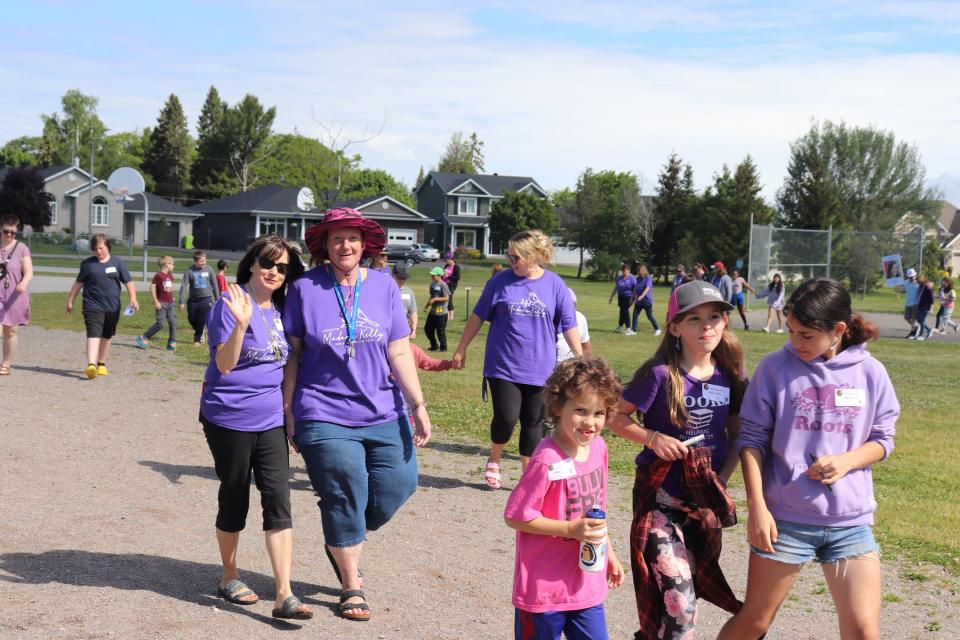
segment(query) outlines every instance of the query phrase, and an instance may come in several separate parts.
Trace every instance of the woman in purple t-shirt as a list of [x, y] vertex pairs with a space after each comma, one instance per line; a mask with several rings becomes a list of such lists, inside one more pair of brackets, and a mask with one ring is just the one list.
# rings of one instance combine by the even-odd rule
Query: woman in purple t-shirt
[[298, 251], [275, 234], [256, 240], [249, 248], [237, 267], [237, 280], [212, 308], [207, 319], [210, 359], [201, 396], [200, 418], [220, 482], [216, 534], [224, 569], [217, 590], [230, 603], [249, 605], [258, 601], [257, 595], [238, 578], [237, 555], [240, 531], [244, 528], [249, 505], [251, 474], [260, 492], [266, 545], [275, 574], [276, 594], [272, 617], [306, 619], [313, 613], [292, 594], [290, 579], [292, 560], [292, 524], [290, 502], [288, 453], [284, 427], [281, 382], [289, 349], [280, 319], [287, 283], [303, 272]]
[[10, 369], [17, 342], [17, 327], [29, 324], [30, 316], [30, 295], [27, 288], [33, 276], [32, 260], [29, 248], [17, 239], [19, 220], [16, 216], [6, 215], [0, 221], [2, 236], [0, 240], [0, 324], [3, 336], [2, 359], [0, 363], [0, 376], [10, 375]]
[[624, 263], [621, 268], [621, 274], [617, 276], [608, 303], [612, 303], [614, 296], [617, 297], [619, 309], [619, 318], [616, 332], [630, 332], [630, 308], [637, 285], [637, 279], [631, 273], [630, 264]]
[[[427, 443], [432, 431], [409, 342], [409, 327], [399, 288], [390, 275], [360, 267], [360, 259], [378, 254], [386, 242], [383, 227], [352, 209], [327, 210], [323, 221], [309, 228], [305, 237], [315, 267], [292, 285], [282, 316], [292, 350], [285, 370], [283, 392], [288, 432], [302, 456], [319, 501], [327, 555], [341, 583], [339, 615], [350, 620], [370, 619], [358, 568], [365, 534], [384, 526], [416, 489], [418, 475], [415, 448]], [[411, 433], [408, 415], [414, 416], [415, 432]]]
[[486, 320], [491, 323], [486, 343], [484, 362], [484, 388], [490, 387], [494, 414], [491, 424], [491, 450], [484, 473], [484, 480], [490, 489], [495, 490], [501, 487], [500, 462], [505, 443], [509, 442], [518, 419], [521, 425], [519, 450], [523, 469], [543, 436], [542, 422], [544, 406], [542, 387], [556, 364], [556, 334], [563, 334], [571, 350], [578, 356], [583, 355], [574, 304], [564, 281], [557, 275], [544, 269], [552, 257], [552, 242], [539, 231], [522, 231], [509, 240], [507, 256], [511, 267], [488, 280], [452, 357], [455, 368], [464, 368], [467, 348]]

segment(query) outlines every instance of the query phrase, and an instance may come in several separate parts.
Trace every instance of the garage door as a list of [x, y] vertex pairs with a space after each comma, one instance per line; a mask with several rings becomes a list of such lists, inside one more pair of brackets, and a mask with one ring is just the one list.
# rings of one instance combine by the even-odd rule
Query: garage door
[[388, 228], [387, 233], [388, 238], [387, 241], [388, 244], [412, 244], [416, 242], [416, 231], [411, 229], [392, 229]]
[[149, 244], [153, 246], [162, 246], [177, 247], [179, 244], [179, 223], [160, 220], [157, 221], [149, 220]]

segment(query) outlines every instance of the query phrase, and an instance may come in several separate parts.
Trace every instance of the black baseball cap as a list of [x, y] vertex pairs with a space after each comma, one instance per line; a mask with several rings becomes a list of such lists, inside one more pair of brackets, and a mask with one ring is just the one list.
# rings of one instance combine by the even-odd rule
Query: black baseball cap
[[409, 268], [406, 262], [398, 261], [393, 264], [392, 269], [393, 274], [396, 278], [403, 279], [409, 279], [410, 275], [409, 272]]
[[734, 309], [733, 305], [725, 301], [719, 290], [708, 282], [700, 280], [693, 280], [679, 285], [672, 293], [668, 305], [667, 322], [672, 321], [675, 316], [688, 311], [698, 306], [709, 303], [720, 303], [726, 312]]

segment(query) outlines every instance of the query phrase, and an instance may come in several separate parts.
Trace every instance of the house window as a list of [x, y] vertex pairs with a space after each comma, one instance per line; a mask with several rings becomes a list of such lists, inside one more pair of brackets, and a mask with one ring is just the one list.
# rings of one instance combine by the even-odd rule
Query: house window
[[91, 226], [109, 226], [109, 206], [107, 202], [103, 197], [98, 196], [93, 199], [91, 218]]
[[456, 230], [455, 243], [455, 247], [464, 247], [469, 249], [476, 248], [476, 230]]
[[274, 234], [279, 236], [282, 238], [286, 238], [287, 228], [287, 223], [286, 219], [280, 218], [260, 218], [259, 223], [258, 237]]
[[458, 215], [470, 215], [474, 216], [477, 215], [477, 198], [473, 197], [460, 197], [458, 200]]
[[56, 199], [54, 195], [48, 193], [46, 196], [48, 201], [48, 205], [50, 212], [50, 224], [54, 225], [58, 224], [58, 205]]

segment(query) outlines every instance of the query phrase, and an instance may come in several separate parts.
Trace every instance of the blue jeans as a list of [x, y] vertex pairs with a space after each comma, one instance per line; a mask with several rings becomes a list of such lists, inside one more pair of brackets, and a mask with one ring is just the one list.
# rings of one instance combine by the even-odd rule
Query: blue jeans
[[418, 479], [417, 460], [410, 425], [406, 415], [397, 420], [364, 427], [349, 427], [326, 422], [302, 421], [297, 423], [294, 439], [301, 452], [313, 487], [319, 496], [322, 523], [326, 545], [337, 547], [355, 546], [363, 541], [367, 530], [376, 530], [386, 524], [416, 489]]
[[641, 310], [644, 310], [648, 319], [655, 331], [660, 329], [653, 315], [653, 301], [640, 299], [635, 303], [632, 316], [632, 330], [637, 332], [638, 320]]
[[929, 337], [933, 334], [931, 328], [925, 323], [929, 313], [929, 309], [924, 310], [918, 310], [916, 319], [917, 325], [919, 326], [918, 335], [920, 336]]
[[753, 553], [763, 558], [789, 564], [802, 564], [810, 560], [828, 564], [865, 555], [872, 552], [879, 552], [879, 547], [873, 535], [871, 527], [867, 525], [835, 527], [801, 524], [775, 519], [779, 539], [772, 545], [776, 553], [770, 553], [751, 547]]
[[567, 640], [607, 640], [608, 636], [605, 618], [604, 606], [602, 603], [593, 607], [577, 610], [536, 613], [515, 609], [515, 640], [562, 640], [561, 632]]

